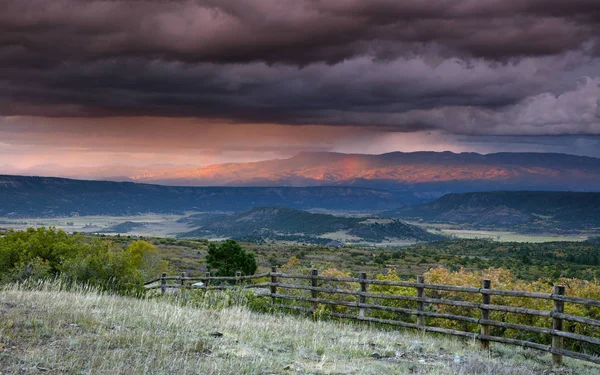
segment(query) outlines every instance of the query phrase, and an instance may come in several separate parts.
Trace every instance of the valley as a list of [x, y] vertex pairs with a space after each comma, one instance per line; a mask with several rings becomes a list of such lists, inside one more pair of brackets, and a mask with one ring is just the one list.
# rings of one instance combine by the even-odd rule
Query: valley
[[0, 208], [0, 228], [23, 230], [29, 227], [55, 227], [70, 232], [116, 235], [220, 239], [231, 238], [244, 241], [302, 243], [336, 246], [353, 245], [403, 246], [449, 238], [468, 238], [507, 242], [523, 242], [581, 241], [600, 235], [600, 192], [503, 191], [451, 193], [425, 203], [409, 204], [390, 191], [356, 187], [177, 187], [128, 183], [14, 176], [0, 176], [0, 193], [4, 203]]
[[[175, 238], [180, 237], [196, 237], [207, 238], [213, 241], [228, 238], [223, 228], [212, 234], [206, 228], [204, 232], [194, 225], [199, 222], [198, 217], [210, 218], [221, 217], [231, 219], [234, 214], [216, 214], [208, 212], [190, 212], [183, 215], [153, 214], [125, 216], [88, 216], [66, 217], [37, 217], [22, 219], [0, 218], [0, 230], [25, 230], [29, 228], [54, 227], [70, 233], [102, 234], [112, 236], [153, 237]], [[570, 242], [586, 241], [598, 232], [561, 234], [539, 232], [525, 234], [511, 231], [464, 229], [459, 225], [406, 221], [406, 223], [423, 229], [434, 235], [451, 238], [464, 239], [484, 239], [497, 242], [537, 243], [563, 241]], [[293, 231], [297, 236], [286, 235], [282, 232], [272, 231], [270, 236], [252, 236], [252, 232], [247, 232], [240, 238], [246, 240], [295, 243], [335, 244], [337, 246], [347, 244], [368, 247], [375, 246], [395, 247], [415, 244], [415, 239], [405, 239], [391, 238], [380, 241], [370, 241], [345, 230], [335, 230], [310, 237], [299, 231]], [[389, 219], [373, 218], [373, 222], [389, 223]], [[343, 217], [357, 217], [356, 215], [336, 212]], [[218, 222], [208, 226], [215, 229], [224, 224]], [[362, 214], [357, 216], [365, 220], [370, 215]]]
[[429, 232], [416, 226], [406, 224], [398, 220], [320, 214], [280, 207], [262, 207], [239, 213], [218, 213], [208, 212], [179, 215], [153, 214], [126, 216], [83, 216], [69, 217], [13, 219], [8, 218], [0, 219], [0, 228], [22, 230], [29, 228], [54, 227], [72, 233], [137, 236], [192, 238], [207, 238], [214, 241], [226, 238], [255, 242], [272, 242], [308, 243], [337, 246], [346, 244], [381, 245], [413, 244], [417, 242], [444, 239], [440, 235]]

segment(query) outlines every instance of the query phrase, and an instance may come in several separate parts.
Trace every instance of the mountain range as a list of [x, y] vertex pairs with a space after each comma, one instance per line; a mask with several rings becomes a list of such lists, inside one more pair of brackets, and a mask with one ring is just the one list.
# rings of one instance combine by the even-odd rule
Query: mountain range
[[496, 153], [490, 154], [439, 152], [418, 152], [408, 153], [396, 152], [378, 155], [332, 153], [328, 152], [305, 152], [290, 158], [247, 163], [229, 163], [199, 167], [162, 165], [145, 168], [114, 167], [95, 170], [64, 170], [63, 174], [76, 177], [139, 182], [175, 186], [294, 186], [298, 187], [317, 186], [352, 186], [387, 190], [392, 191], [408, 203], [418, 203], [440, 197], [446, 193], [503, 190], [599, 191], [600, 159], [589, 157], [550, 153]]
[[164, 186], [126, 182], [87, 181], [58, 178], [11, 176], [0, 175], [0, 217], [50, 217], [80, 215], [135, 215], [147, 213], [183, 213], [187, 211], [243, 211], [257, 206], [280, 205], [302, 209], [363, 210], [381, 210], [404, 205], [400, 199], [390, 192], [356, 187], [180, 187]]
[[600, 193], [580, 192], [498, 191], [500, 192], [483, 192], [454, 194], [448, 194], [436, 200], [419, 205], [401, 208], [384, 213], [383, 217], [391, 217], [435, 223], [458, 224], [480, 229], [508, 229], [523, 232], [531, 232], [542, 231], [546, 232], [567, 231], [591, 231], [600, 233]]

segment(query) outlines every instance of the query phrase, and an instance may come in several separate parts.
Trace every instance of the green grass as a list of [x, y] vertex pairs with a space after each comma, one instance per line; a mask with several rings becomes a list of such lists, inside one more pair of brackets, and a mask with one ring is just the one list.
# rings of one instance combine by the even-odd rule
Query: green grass
[[[550, 354], [495, 344], [490, 354], [477, 350], [476, 342], [409, 331], [385, 330], [339, 322], [313, 322], [306, 318], [280, 314], [258, 314], [240, 306], [218, 309], [184, 306], [167, 299], [138, 299], [102, 294], [86, 289], [66, 291], [53, 284], [42, 284], [34, 288], [4, 287], [0, 292], [0, 374], [24, 373], [69, 374], [405, 374], [566, 374], [597, 374], [600, 368], [583, 362], [566, 359], [566, 368], [552, 370]], [[211, 337], [212, 332], [223, 332], [223, 337]]]

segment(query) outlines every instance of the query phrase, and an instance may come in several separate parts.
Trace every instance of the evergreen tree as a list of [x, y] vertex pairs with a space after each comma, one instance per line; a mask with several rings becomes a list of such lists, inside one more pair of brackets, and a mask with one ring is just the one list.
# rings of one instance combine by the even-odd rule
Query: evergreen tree
[[216, 276], [235, 276], [236, 272], [239, 271], [244, 275], [251, 275], [255, 273], [257, 269], [257, 263], [254, 254], [246, 252], [236, 241], [231, 240], [227, 240], [218, 246], [213, 243], [209, 244], [208, 249], [208, 254], [206, 258], [207, 266], [210, 271], [215, 271]]

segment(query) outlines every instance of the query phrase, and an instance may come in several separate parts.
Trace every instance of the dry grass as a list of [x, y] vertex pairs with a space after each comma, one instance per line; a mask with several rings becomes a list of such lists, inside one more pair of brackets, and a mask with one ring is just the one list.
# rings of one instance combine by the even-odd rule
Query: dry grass
[[[164, 300], [145, 300], [101, 294], [89, 290], [63, 291], [58, 285], [44, 284], [34, 289], [15, 286], [0, 289], [0, 374], [315, 374], [558, 374], [598, 374], [600, 368], [567, 359], [567, 367], [552, 371], [549, 355], [497, 345], [490, 355], [476, 350], [476, 343], [411, 331], [385, 331], [336, 322], [313, 322], [304, 318], [285, 315], [264, 315], [251, 312], [240, 306], [220, 310], [186, 307]], [[222, 337], [210, 336], [215, 332], [223, 333]]]

